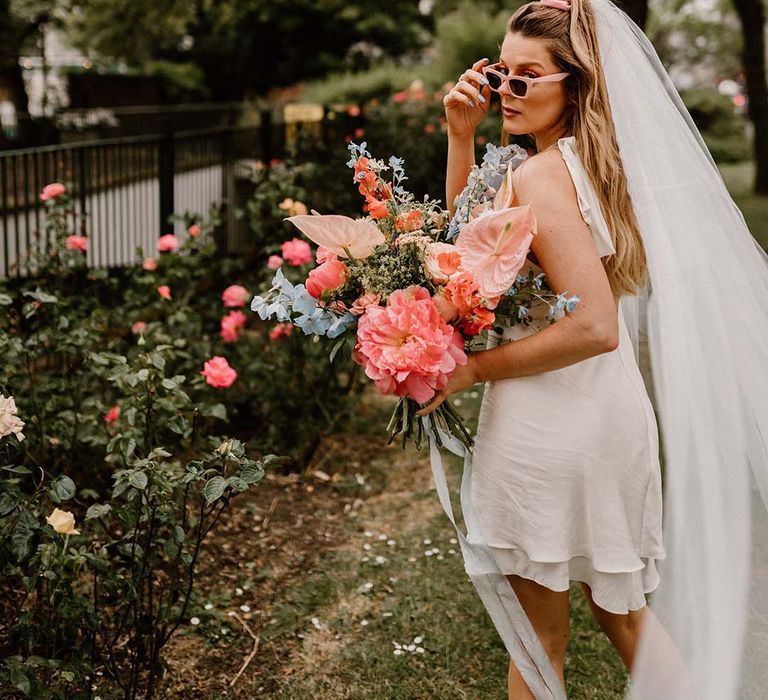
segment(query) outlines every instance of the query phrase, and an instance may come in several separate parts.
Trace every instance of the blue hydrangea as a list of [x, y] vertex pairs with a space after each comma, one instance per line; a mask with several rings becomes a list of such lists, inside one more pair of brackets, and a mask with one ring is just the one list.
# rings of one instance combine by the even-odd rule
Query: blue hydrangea
[[253, 297], [250, 308], [257, 313], [262, 320], [266, 320], [275, 317], [279, 322], [291, 321], [291, 310], [295, 294], [295, 286], [283, 276], [282, 270], [278, 268], [272, 282], [272, 286], [265, 296], [257, 295]]

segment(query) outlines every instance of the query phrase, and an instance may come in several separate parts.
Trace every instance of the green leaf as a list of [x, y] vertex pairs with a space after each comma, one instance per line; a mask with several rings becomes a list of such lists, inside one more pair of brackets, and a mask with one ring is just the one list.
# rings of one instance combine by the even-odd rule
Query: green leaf
[[204, 487], [203, 494], [206, 500], [206, 505], [208, 505], [222, 496], [228, 485], [227, 480], [220, 476], [215, 476], [208, 481]]
[[21, 562], [30, 557], [34, 552], [34, 547], [35, 531], [25, 526], [18, 525], [11, 536], [11, 550], [17, 562]]
[[225, 406], [220, 403], [210, 405], [204, 405], [200, 410], [201, 415], [206, 416], [211, 416], [223, 420], [227, 420], [227, 414]]
[[11, 296], [7, 294], [0, 294], [0, 305], [8, 305], [12, 304], [13, 301]]
[[32, 473], [30, 469], [26, 467], [22, 466], [9, 466], [11, 465], [3, 467], [3, 469], [10, 472], [21, 474], [28, 474]]
[[329, 362], [333, 362], [334, 358], [345, 342], [344, 337], [336, 342], [330, 352], [329, 358]]
[[112, 510], [112, 506], [108, 504], [92, 504], [88, 509], [85, 515], [84, 520], [88, 520], [100, 517], [104, 515]]
[[152, 363], [156, 368], [161, 370], [165, 368], [165, 360], [163, 356], [158, 353], [153, 353], [150, 357]]
[[128, 475], [128, 481], [130, 485], [137, 489], [142, 490], [146, 488], [148, 482], [147, 473], [139, 471], [135, 471]]
[[10, 677], [11, 683], [26, 695], [30, 695], [31, 691], [31, 686], [29, 678], [23, 673], [17, 669], [10, 670]]
[[61, 475], [55, 479], [50, 488], [52, 489], [59, 501], [64, 501], [73, 498], [76, 492], [76, 488], [75, 484], [71, 478], [65, 475]]

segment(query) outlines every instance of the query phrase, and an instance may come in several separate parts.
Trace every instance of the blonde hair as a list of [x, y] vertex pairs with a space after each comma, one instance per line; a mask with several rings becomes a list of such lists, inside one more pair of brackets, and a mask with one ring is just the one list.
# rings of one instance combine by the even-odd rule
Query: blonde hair
[[[520, 7], [508, 20], [506, 30], [528, 37], [546, 39], [553, 60], [560, 70], [572, 73], [563, 83], [571, 99], [563, 116], [568, 134], [574, 135], [578, 153], [593, 186], [612, 237], [616, 254], [603, 259], [603, 264], [615, 297], [637, 293], [648, 281], [647, 262], [619, 151], [606, 87], [603, 75], [593, 13], [589, 0], [571, 0], [571, 9], [566, 11], [548, 6], [535, 0]], [[501, 144], [509, 144], [509, 135], [502, 127]]]

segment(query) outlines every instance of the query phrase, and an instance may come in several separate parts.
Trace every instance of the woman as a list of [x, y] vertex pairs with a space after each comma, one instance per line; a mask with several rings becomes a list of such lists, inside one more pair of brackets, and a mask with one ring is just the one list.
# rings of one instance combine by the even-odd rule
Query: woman
[[[467, 535], [460, 534], [466, 567], [510, 652], [509, 698], [565, 698], [564, 662], [569, 632], [569, 580], [580, 580], [594, 615], [632, 674], [634, 698], [743, 698], [763, 687], [767, 600], [752, 586], [765, 549], [765, 500], [768, 489], [768, 322], [768, 258], [755, 244], [724, 188], [709, 155], [645, 36], [608, 0], [543, 0], [525, 4], [510, 17], [497, 62], [482, 59], [464, 72], [444, 100], [448, 127], [447, 201], [452, 205], [474, 163], [474, 133], [497, 91], [503, 110], [502, 136], [531, 134], [537, 151], [505, 179], [493, 206], [532, 205], [539, 226], [524, 270], [544, 271], [553, 290], [579, 294], [577, 309], [548, 327], [540, 308], [532, 325], [507, 328], [503, 336], [514, 341], [476, 353], [419, 415], [428, 415], [450, 394], [486, 381], [473, 456], [466, 455], [462, 499]], [[653, 379], [662, 418], [666, 460], [665, 521], [672, 523], [668, 586], [655, 564], [669, 555], [662, 542], [662, 507], [658, 425], [635, 355], [643, 311], [648, 315]], [[738, 304], [714, 305], [718, 327], [696, 296], [717, 287], [739, 286]], [[441, 499], [452, 520], [437, 450], [431, 452]], [[655, 616], [644, 598], [661, 583], [663, 594]], [[745, 622], [751, 604], [755, 620]]]

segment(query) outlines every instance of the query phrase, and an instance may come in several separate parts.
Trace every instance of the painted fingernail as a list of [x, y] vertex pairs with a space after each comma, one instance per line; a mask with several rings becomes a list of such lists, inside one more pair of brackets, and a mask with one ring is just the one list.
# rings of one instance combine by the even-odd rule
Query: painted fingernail
[[475, 105], [474, 101], [470, 99], [469, 101], [469, 105], [470, 107], [474, 107]]
[[489, 83], [488, 79], [484, 76], [481, 78], [481, 82], [486, 85], [490, 84]]
[[486, 98], [482, 95], [478, 95], [478, 100], [483, 103], [487, 102], [486, 101]]

